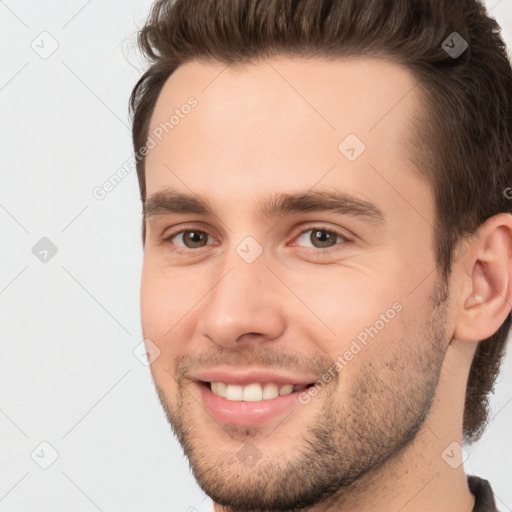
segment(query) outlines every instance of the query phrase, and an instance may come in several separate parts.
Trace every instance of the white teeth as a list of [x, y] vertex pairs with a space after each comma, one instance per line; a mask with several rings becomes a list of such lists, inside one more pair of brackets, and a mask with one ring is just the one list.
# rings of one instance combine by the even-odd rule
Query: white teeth
[[281, 386], [279, 390], [279, 395], [281, 396], [291, 394], [293, 391], [293, 385], [291, 384], [287, 384], [282, 386]]
[[242, 386], [229, 384], [226, 389], [226, 394], [225, 398], [229, 400], [236, 401], [242, 401], [243, 397], [243, 390]]
[[258, 401], [262, 400], [263, 394], [262, 386], [258, 383], [254, 383], [245, 386], [243, 390], [243, 401]]
[[287, 384], [280, 386], [274, 383], [268, 383], [263, 386], [259, 383], [252, 383], [244, 386], [233, 384], [228, 384], [221, 382], [210, 382], [212, 393], [216, 395], [232, 401], [256, 401], [267, 400], [282, 396], [291, 394], [292, 392], [304, 389], [307, 385], [299, 385]]
[[225, 383], [221, 382], [212, 382], [211, 385], [211, 389], [213, 393], [224, 398], [226, 397], [226, 390], [227, 386]]
[[277, 385], [272, 383], [268, 383], [270, 384], [266, 384], [263, 390], [263, 400], [275, 398], [279, 395], [279, 390]]

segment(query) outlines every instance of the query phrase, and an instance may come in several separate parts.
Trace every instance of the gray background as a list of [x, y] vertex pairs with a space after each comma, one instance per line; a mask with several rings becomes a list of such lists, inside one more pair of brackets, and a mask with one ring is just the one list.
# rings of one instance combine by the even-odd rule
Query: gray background
[[[148, 369], [134, 354], [142, 339], [139, 315], [139, 283], [142, 260], [139, 192], [134, 169], [101, 201], [92, 192], [128, 161], [132, 153], [127, 108], [128, 96], [144, 65], [134, 51], [134, 31], [144, 22], [151, 0], [92, 0], [54, 1], [0, 0], [0, 218], [2, 234], [0, 270], [1, 345], [0, 370], [0, 511], [144, 511], [211, 510], [211, 501], [197, 487], [157, 400]], [[512, 354], [508, 351], [492, 402], [493, 419], [482, 441], [467, 450], [466, 472], [487, 478], [494, 488], [501, 511], [512, 511], [512, 442]], [[512, 0], [492, 0], [486, 4], [502, 27], [508, 44], [512, 46]]]

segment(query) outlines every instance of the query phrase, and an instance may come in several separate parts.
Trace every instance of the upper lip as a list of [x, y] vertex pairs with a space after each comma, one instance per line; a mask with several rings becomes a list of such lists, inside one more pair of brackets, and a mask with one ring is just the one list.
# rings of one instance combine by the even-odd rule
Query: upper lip
[[223, 382], [227, 384], [246, 385], [253, 383], [269, 383], [282, 384], [307, 385], [315, 382], [317, 377], [302, 376], [289, 372], [277, 370], [240, 369], [220, 368], [213, 368], [199, 371], [195, 373], [192, 377], [197, 380], [204, 382]]

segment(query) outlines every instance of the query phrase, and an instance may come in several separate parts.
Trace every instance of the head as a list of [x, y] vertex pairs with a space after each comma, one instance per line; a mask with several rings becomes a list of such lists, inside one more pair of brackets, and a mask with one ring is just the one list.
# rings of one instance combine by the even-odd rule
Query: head
[[[144, 264], [140, 294], [144, 337], [161, 352], [150, 366], [159, 396], [201, 486], [219, 503], [235, 508], [285, 509], [311, 506], [368, 477], [411, 445], [426, 426], [433, 428], [451, 399], [459, 400], [460, 430], [468, 443], [480, 438], [487, 421], [487, 402], [502, 358], [510, 322], [509, 258], [512, 168], [512, 71], [496, 26], [478, 1], [341, 0], [337, 1], [223, 0], [217, 2], [157, 1], [138, 39], [151, 64], [132, 92], [133, 137], [143, 209]], [[251, 402], [262, 390], [253, 385], [237, 408], [222, 409], [217, 395], [230, 378], [234, 383], [266, 383], [271, 397], [276, 386], [294, 385], [291, 395], [262, 401], [259, 413]], [[232, 384], [227, 391], [231, 399], [243, 389]]]

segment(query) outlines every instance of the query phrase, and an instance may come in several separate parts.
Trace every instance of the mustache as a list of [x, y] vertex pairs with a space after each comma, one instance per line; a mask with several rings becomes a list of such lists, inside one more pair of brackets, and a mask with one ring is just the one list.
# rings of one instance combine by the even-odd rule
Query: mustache
[[222, 348], [206, 351], [200, 354], [192, 353], [180, 356], [177, 360], [175, 366], [175, 374], [177, 379], [187, 378], [194, 372], [201, 369], [222, 366], [237, 368], [241, 367], [248, 368], [256, 366], [260, 369], [275, 370], [290, 369], [297, 373], [315, 374], [319, 377], [334, 363], [332, 359], [318, 352], [298, 353], [291, 353], [275, 347], [266, 347], [252, 345], [233, 350], [227, 350]]

